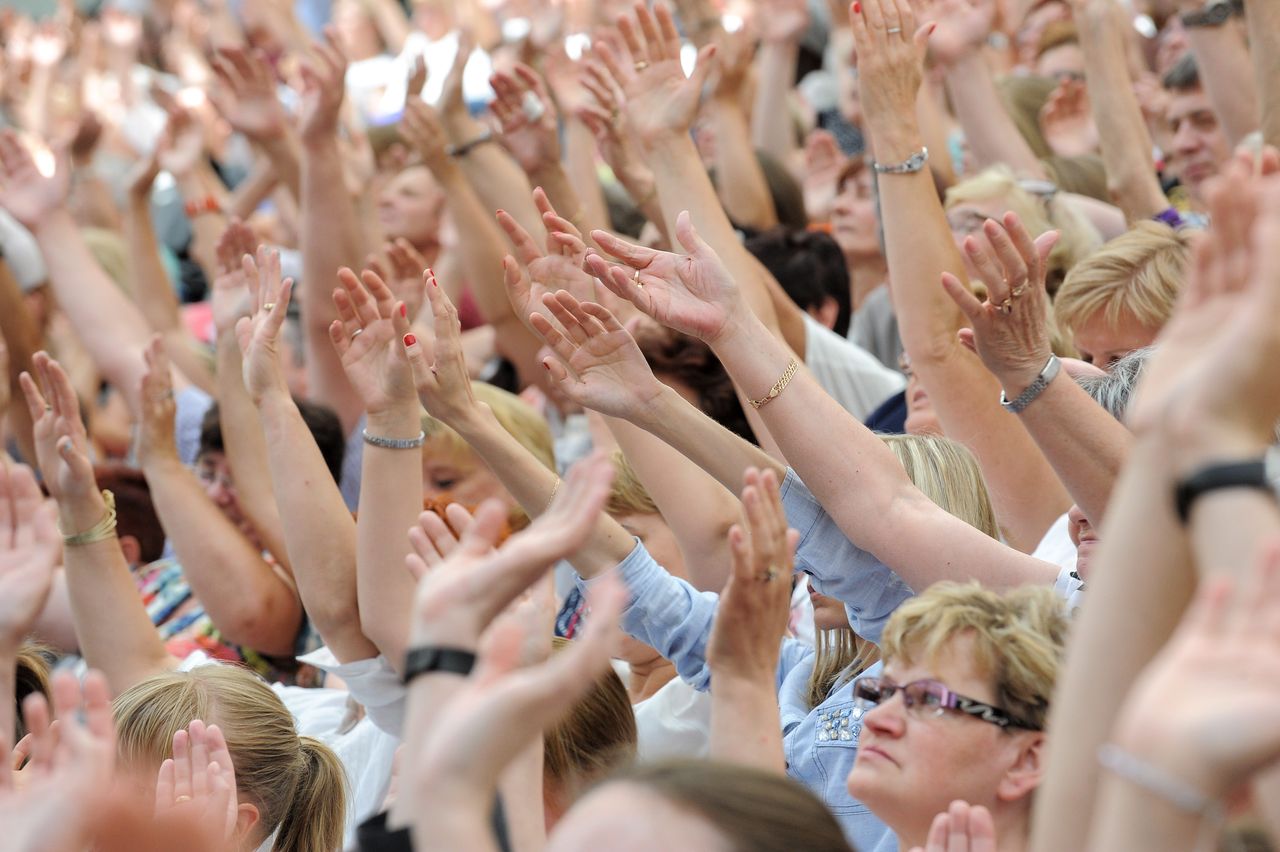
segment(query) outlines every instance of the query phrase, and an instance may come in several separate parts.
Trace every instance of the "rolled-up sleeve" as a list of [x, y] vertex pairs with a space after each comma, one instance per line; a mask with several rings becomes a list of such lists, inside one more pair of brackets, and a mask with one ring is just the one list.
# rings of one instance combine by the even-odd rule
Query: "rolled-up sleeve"
[[800, 534], [795, 567], [809, 575], [813, 586], [819, 593], [843, 602], [852, 628], [863, 639], [878, 644], [888, 619], [900, 604], [915, 593], [896, 573], [877, 558], [850, 541], [804, 484], [792, 470], [788, 470], [780, 488], [788, 524]]
[[396, 737], [402, 737], [407, 704], [407, 690], [397, 673], [383, 656], [341, 664], [326, 645], [297, 659], [343, 679], [352, 698], [363, 706], [374, 725], [384, 732]]
[[[630, 591], [630, 602], [622, 614], [622, 628], [630, 636], [652, 647], [674, 664], [682, 680], [700, 691], [708, 691], [710, 683], [710, 672], [706, 659], [706, 650], [718, 603], [718, 596], [709, 592], [699, 592], [688, 583], [671, 575], [654, 560], [638, 540], [636, 546], [615, 569]], [[579, 587], [585, 590], [600, 578], [587, 581], [578, 578]]]

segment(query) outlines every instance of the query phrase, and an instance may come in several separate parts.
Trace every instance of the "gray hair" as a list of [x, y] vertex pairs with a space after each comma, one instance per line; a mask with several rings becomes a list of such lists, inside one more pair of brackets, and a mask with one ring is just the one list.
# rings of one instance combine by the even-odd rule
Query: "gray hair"
[[1134, 390], [1138, 384], [1147, 361], [1155, 350], [1155, 346], [1148, 346], [1131, 352], [1115, 362], [1105, 375], [1081, 377], [1077, 380], [1079, 385], [1101, 406], [1117, 419], [1123, 421], [1127, 406]]

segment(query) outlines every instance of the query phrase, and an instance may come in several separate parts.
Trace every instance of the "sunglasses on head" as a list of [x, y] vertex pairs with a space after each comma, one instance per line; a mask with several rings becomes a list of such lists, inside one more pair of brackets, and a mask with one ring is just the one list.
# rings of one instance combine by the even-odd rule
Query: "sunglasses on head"
[[918, 680], [901, 686], [879, 677], [863, 677], [856, 681], [854, 687], [854, 699], [866, 710], [892, 699], [895, 694], [901, 693], [907, 710], [918, 716], [939, 716], [950, 709], [1002, 728], [1019, 728], [1029, 730], [1040, 730], [1040, 726], [1017, 720], [1003, 709], [952, 692], [943, 684], [934, 680]]

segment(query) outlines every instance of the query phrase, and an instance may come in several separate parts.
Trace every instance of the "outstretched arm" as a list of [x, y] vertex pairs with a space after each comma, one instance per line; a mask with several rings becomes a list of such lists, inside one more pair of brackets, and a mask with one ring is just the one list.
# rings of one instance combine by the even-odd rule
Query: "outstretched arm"
[[59, 527], [80, 541], [63, 547], [68, 590], [80, 652], [90, 666], [104, 672], [113, 693], [118, 695], [145, 678], [176, 667], [178, 661], [167, 652], [141, 601], [115, 532], [114, 517], [97, 486], [88, 457], [88, 443], [74, 390], [61, 367], [42, 352], [33, 359], [34, 372], [43, 391], [30, 374], [23, 374], [22, 385], [35, 427], [36, 449], [44, 482], [58, 503]]
[[1280, 7], [1264, 0], [1245, 0], [1246, 16], [1258, 103], [1264, 143], [1280, 148]]

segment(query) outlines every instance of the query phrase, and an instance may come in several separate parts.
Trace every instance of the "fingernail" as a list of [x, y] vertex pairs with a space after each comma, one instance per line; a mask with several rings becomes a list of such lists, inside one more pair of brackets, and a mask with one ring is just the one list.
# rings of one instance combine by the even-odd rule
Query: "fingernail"
[[937, 25], [938, 24], [934, 23], [929, 26], [928, 33], [930, 35], [932, 35], [936, 29]]
[[403, 318], [407, 318], [407, 305], [402, 303], [400, 307], [400, 312]]
[[542, 366], [549, 372], [551, 368], [550, 369], [550, 365], [548, 362], [544, 361], [543, 363], [542, 361]]
[[416, 344], [416, 337], [413, 333], [408, 333], [403, 336], [403, 341], [405, 348], [410, 347]]
[[861, 13], [861, 5], [857, 2], [853, 2], [853, 11], [856, 15]]

